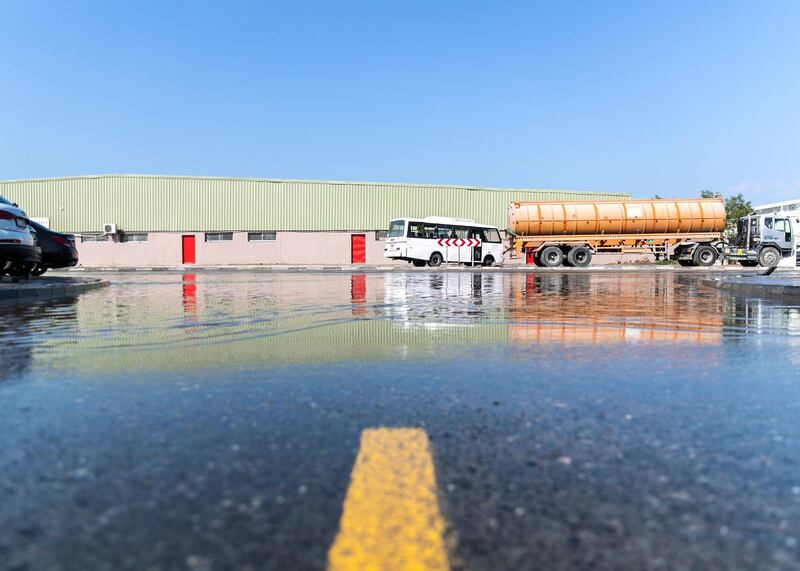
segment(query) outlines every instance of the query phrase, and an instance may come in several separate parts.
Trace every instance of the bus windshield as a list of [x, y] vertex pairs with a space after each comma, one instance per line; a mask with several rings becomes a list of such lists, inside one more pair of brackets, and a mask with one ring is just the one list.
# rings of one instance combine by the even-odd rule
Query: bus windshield
[[396, 220], [391, 222], [387, 237], [392, 238], [401, 237], [404, 235], [405, 221], [403, 220]]

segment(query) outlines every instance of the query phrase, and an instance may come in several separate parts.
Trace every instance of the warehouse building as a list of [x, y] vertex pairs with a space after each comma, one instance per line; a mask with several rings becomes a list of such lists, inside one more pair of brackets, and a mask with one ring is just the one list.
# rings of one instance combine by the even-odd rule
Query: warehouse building
[[22, 206], [29, 215], [54, 230], [75, 234], [82, 266], [107, 267], [199, 265], [344, 264], [385, 264], [383, 241], [389, 220], [400, 217], [446, 216], [472, 219], [504, 229], [507, 204], [512, 201], [629, 199], [628, 194], [522, 189], [508, 189], [439, 185], [131, 175], [104, 175], [56, 178], [0, 181], [0, 194]]

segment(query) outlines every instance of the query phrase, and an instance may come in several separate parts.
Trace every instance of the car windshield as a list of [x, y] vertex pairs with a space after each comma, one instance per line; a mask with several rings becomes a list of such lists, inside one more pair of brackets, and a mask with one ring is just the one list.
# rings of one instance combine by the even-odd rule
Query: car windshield
[[2, 196], [0, 196], [0, 204], [4, 204], [6, 205], [13, 206], [13, 203]]

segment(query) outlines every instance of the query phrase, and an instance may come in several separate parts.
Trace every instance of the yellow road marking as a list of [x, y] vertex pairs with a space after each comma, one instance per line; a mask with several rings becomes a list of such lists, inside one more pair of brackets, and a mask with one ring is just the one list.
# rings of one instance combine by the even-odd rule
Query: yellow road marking
[[445, 571], [449, 569], [444, 540], [445, 525], [437, 503], [435, 473], [427, 434], [422, 429], [404, 428], [364, 429], [344, 505], [338, 534], [328, 554], [328, 571]]

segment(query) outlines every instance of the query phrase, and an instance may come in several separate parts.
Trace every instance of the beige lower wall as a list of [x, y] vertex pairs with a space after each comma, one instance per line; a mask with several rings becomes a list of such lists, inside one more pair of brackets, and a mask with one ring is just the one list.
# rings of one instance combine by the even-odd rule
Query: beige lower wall
[[383, 257], [384, 240], [376, 240], [374, 231], [360, 232], [277, 232], [275, 241], [249, 242], [247, 232], [233, 232], [233, 241], [219, 242], [206, 242], [204, 232], [173, 233], [169, 232], [150, 232], [146, 242], [82, 242], [78, 238], [79, 265], [86, 267], [153, 267], [182, 265], [182, 235], [195, 235], [196, 265], [273, 265], [278, 264], [301, 265], [346, 265], [351, 263], [351, 235], [364, 233], [366, 240], [366, 264], [376, 265], [406, 263], [389, 260]]

